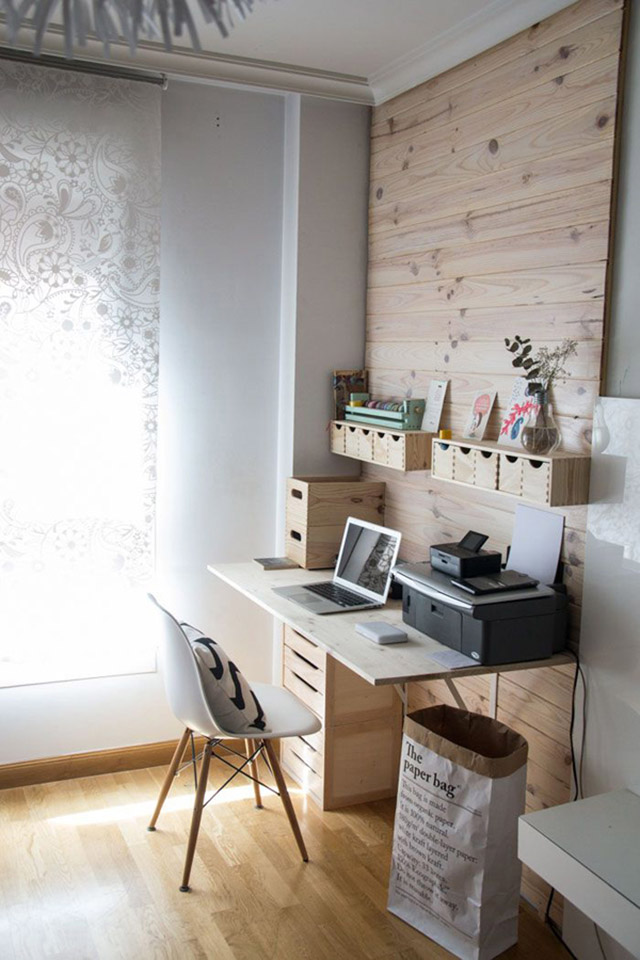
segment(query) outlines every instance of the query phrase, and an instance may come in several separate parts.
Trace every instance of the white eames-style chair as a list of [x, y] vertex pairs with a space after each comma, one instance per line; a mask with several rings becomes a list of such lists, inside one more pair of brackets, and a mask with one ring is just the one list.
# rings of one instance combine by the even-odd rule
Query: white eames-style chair
[[[148, 830], [153, 831], [190, 740], [195, 736], [204, 736], [205, 742], [199, 774], [196, 778], [196, 792], [182, 880], [181, 891], [189, 891], [189, 880], [203, 811], [211, 757], [217, 759], [234, 770], [223, 785], [214, 792], [213, 797], [240, 773], [253, 781], [256, 806], [262, 807], [260, 785], [279, 794], [303, 860], [308, 862], [308, 855], [273, 743], [277, 739], [313, 734], [321, 728], [320, 720], [288, 690], [268, 684], [255, 683], [250, 685], [264, 712], [266, 726], [264, 730], [236, 733], [224, 728], [213, 713], [197, 660], [188, 637], [177, 620], [150, 595], [161, 615], [163, 623], [161, 654], [164, 683], [170, 707], [185, 728], [169, 766]], [[257, 763], [259, 755], [264, 758], [274, 777], [277, 790], [259, 781]], [[238, 739], [244, 748], [244, 752], [237, 751], [228, 743]]]

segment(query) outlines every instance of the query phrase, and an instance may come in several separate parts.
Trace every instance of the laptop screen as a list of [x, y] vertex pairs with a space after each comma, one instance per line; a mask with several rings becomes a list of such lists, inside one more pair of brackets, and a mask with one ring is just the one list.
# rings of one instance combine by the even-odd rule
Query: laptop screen
[[395, 563], [401, 538], [398, 532], [349, 518], [344, 535], [335, 575], [336, 580], [346, 586], [353, 586], [385, 601], [389, 587], [391, 570]]

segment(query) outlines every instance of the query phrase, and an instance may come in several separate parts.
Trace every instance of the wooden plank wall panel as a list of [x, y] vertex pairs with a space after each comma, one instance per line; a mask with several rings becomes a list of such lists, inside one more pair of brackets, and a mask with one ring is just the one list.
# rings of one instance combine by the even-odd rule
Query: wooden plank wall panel
[[[510, 396], [514, 376], [503, 339], [519, 333], [551, 348], [567, 336], [578, 340], [578, 354], [571, 362], [573, 376], [555, 386], [553, 399], [566, 450], [589, 451], [594, 399], [599, 394], [608, 257], [623, 0], [583, 0], [471, 60], [375, 109], [372, 127], [370, 231], [366, 358], [373, 395], [391, 398], [425, 396], [431, 378], [450, 379], [442, 424], [460, 434], [476, 391], [492, 387], [499, 393], [487, 436], [495, 437]], [[387, 482], [386, 523], [404, 531], [403, 554], [407, 559], [425, 559], [431, 543], [457, 539], [471, 527], [491, 533], [493, 545], [504, 551], [511, 537], [515, 501], [486, 491], [454, 487], [421, 472], [402, 475], [368, 464], [364, 475]], [[556, 668], [501, 676], [499, 686], [499, 717], [526, 736], [531, 745], [526, 808], [533, 810], [567, 800], [570, 787], [569, 727], [573, 668]], [[571, 637], [578, 643], [582, 591], [586, 510], [583, 506], [564, 508], [566, 527], [563, 550], [571, 609]], [[471, 708], [488, 712], [489, 691], [487, 678], [460, 679], [460, 690]], [[412, 686], [412, 708], [439, 701], [454, 702], [444, 682]], [[539, 878], [526, 871], [522, 891], [543, 910], [548, 890]]]

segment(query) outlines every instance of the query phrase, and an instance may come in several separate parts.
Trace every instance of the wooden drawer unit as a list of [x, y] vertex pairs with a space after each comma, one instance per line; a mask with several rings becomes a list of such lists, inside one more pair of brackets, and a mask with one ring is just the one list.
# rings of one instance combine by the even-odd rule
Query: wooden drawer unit
[[285, 547], [287, 557], [308, 569], [320, 569], [334, 566], [347, 518], [351, 516], [374, 523], [384, 524], [385, 482], [361, 481], [356, 477], [301, 477], [288, 479], [287, 486]]
[[318, 646], [286, 625], [283, 631], [283, 684], [323, 720], [323, 730], [311, 736], [282, 740], [281, 762], [292, 778], [306, 789], [322, 809], [331, 809], [395, 795], [402, 733], [402, 704], [393, 686], [373, 686], [321, 650]]
[[553, 507], [588, 503], [589, 491], [590, 457], [578, 454], [558, 452], [538, 457], [523, 449], [511, 448], [489, 441], [476, 442], [461, 439], [442, 441], [434, 438], [432, 446], [433, 478], [470, 486], [474, 486]]
[[421, 431], [403, 431], [345, 421], [333, 421], [331, 425], [331, 449], [334, 453], [404, 471], [428, 470], [431, 462], [431, 434]]

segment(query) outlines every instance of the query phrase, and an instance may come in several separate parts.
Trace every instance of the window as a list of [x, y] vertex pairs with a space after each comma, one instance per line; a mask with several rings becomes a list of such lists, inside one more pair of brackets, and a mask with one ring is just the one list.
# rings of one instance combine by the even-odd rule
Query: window
[[155, 652], [147, 630], [145, 589], [152, 575], [154, 558], [160, 229], [159, 206], [160, 120], [159, 89], [145, 83], [111, 79], [5, 62], [0, 65], [0, 563], [0, 686], [155, 669]]

